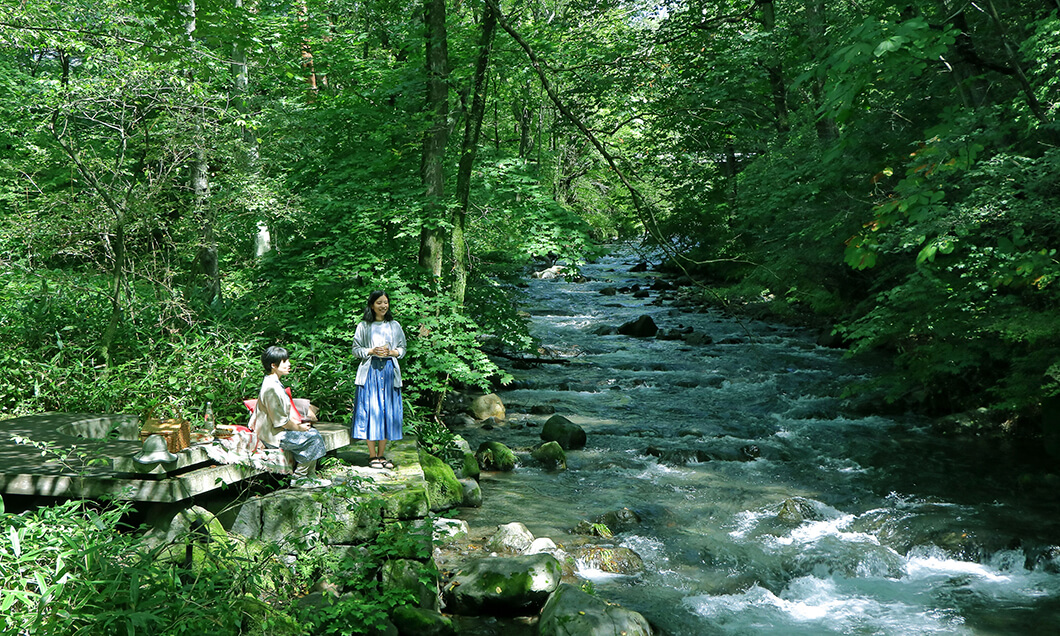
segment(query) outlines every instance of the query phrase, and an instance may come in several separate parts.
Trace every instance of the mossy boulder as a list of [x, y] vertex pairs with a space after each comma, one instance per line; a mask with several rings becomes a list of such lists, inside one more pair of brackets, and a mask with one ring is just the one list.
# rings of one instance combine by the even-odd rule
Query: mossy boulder
[[464, 478], [479, 479], [481, 470], [478, 462], [468, 443], [462, 436], [454, 435], [453, 445], [461, 452], [460, 466], [455, 470], [458, 478]]
[[382, 493], [379, 500], [381, 504], [381, 514], [384, 519], [411, 520], [426, 517], [430, 510], [429, 496], [426, 487], [419, 485], [409, 485], [403, 488], [392, 489]]
[[437, 569], [419, 561], [408, 559], [389, 559], [383, 565], [380, 572], [382, 588], [386, 591], [406, 591], [411, 593], [416, 600], [417, 606], [421, 608], [436, 611], [440, 609], [439, 587], [437, 577]]
[[609, 603], [602, 599], [589, 594], [567, 583], [561, 585], [550, 597], [542, 610], [538, 625], [539, 636], [568, 636], [574, 634], [581, 636], [651, 636], [653, 632], [646, 619], [638, 613]]
[[544, 466], [550, 468], [566, 469], [566, 458], [565, 453], [561, 445], [555, 441], [551, 441], [543, 444], [532, 451], [532, 457]]
[[437, 512], [461, 505], [464, 497], [464, 490], [451, 467], [439, 458], [420, 449], [419, 460], [427, 485], [428, 499], [431, 511]]
[[485, 614], [497, 616], [528, 615], [536, 613], [559, 585], [562, 569], [560, 562], [553, 555], [541, 554], [485, 558], [470, 562], [459, 572], [445, 588], [446, 608], [456, 614], [479, 615]]
[[462, 454], [460, 477], [478, 480], [481, 474], [481, 468], [475, 454], [468, 452]]
[[399, 636], [455, 636], [456, 632], [451, 620], [436, 611], [408, 606], [398, 606], [391, 615], [391, 620], [397, 628]]
[[516, 456], [508, 447], [499, 442], [492, 441], [482, 442], [475, 456], [478, 463], [484, 470], [489, 470], [506, 472], [514, 470], [516, 463]]
[[631, 575], [643, 570], [644, 566], [643, 561], [639, 555], [631, 549], [619, 546], [585, 545], [574, 550], [571, 555], [585, 567], [614, 574]]
[[565, 450], [574, 450], [584, 448], [587, 440], [585, 430], [561, 415], [554, 415], [547, 420], [542, 429], [540, 436], [545, 442], [556, 441]]

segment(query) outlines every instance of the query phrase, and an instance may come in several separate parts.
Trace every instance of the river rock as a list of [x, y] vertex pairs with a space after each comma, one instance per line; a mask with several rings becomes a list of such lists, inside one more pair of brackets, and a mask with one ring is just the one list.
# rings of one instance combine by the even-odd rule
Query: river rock
[[549, 280], [555, 279], [563, 277], [563, 273], [566, 269], [566, 267], [561, 265], [554, 265], [546, 269], [534, 272], [531, 274], [531, 278]]
[[629, 548], [617, 546], [586, 545], [575, 548], [571, 555], [584, 567], [614, 574], [631, 575], [643, 570], [643, 561], [639, 555]]
[[475, 455], [471, 450], [469, 444], [462, 436], [456, 435], [453, 442], [462, 455], [460, 466], [457, 477], [461, 479], [467, 478], [477, 480], [480, 476], [481, 469]]
[[609, 537], [616, 533], [623, 532], [633, 529], [641, 523], [641, 518], [637, 513], [627, 508], [623, 508], [602, 514], [591, 520], [583, 520], [570, 531], [575, 534], [590, 535]]
[[419, 461], [427, 484], [428, 498], [431, 511], [436, 512], [446, 510], [461, 505], [464, 499], [464, 488], [457, 478], [452, 468], [440, 459], [420, 449], [419, 454]]
[[598, 336], [606, 336], [615, 334], [617, 332], [617, 328], [613, 326], [607, 325], [598, 325], [590, 330], [590, 334], [591, 333]]
[[545, 442], [556, 441], [565, 450], [575, 450], [583, 448], [586, 444], [587, 439], [585, 431], [578, 425], [560, 415], [553, 415], [543, 426], [540, 436]]
[[783, 501], [780, 505], [777, 515], [777, 519], [788, 525], [795, 526], [800, 524], [805, 520], [818, 520], [822, 517], [811, 501], [801, 497], [792, 497]]
[[481, 488], [477, 480], [470, 478], [464, 478], [459, 480], [463, 490], [463, 498], [461, 504], [464, 507], [472, 507], [477, 508], [482, 506], [483, 500], [483, 496]]
[[530, 547], [534, 540], [534, 536], [525, 525], [519, 522], [514, 522], [499, 526], [493, 536], [485, 543], [485, 549], [494, 552], [522, 553]]
[[687, 344], [695, 346], [708, 345], [713, 343], [713, 338], [707, 334], [696, 332], [688, 334], [684, 337], [684, 340]]
[[646, 261], [642, 261], [632, 266], [629, 271], [634, 273], [647, 271], [649, 269], [649, 265]]
[[433, 540], [439, 544], [445, 544], [462, 539], [466, 539], [470, 531], [469, 524], [464, 520], [438, 517], [434, 519], [433, 526]]
[[476, 560], [466, 565], [445, 588], [446, 609], [458, 614], [524, 615], [535, 614], [548, 599], [549, 595], [558, 588], [562, 571], [561, 563], [549, 553], [506, 557], [490, 557]]
[[548, 468], [555, 468], [566, 469], [566, 459], [564, 451], [561, 445], [555, 441], [550, 441], [533, 450], [532, 455], [533, 458]]
[[644, 451], [645, 455], [656, 457], [661, 464], [672, 466], [683, 466], [693, 462], [702, 463], [707, 462], [712, 460], [712, 455], [700, 449], [690, 449], [686, 448], [678, 449], [663, 449], [653, 446], [649, 446]]
[[526, 554], [531, 554], [548, 553], [558, 557], [557, 555], [562, 552], [555, 542], [549, 538], [545, 537], [535, 539], [528, 548], [523, 552]]
[[514, 470], [516, 462], [516, 458], [513, 452], [506, 446], [500, 442], [490, 441], [482, 443], [475, 455], [475, 458], [482, 469], [487, 470], [507, 472]]
[[642, 289], [637, 291], [632, 294], [633, 298], [647, 298], [651, 296], [650, 290]]
[[606, 296], [613, 296], [617, 295], [617, 288], [613, 286], [607, 286], [598, 291], [599, 293]]
[[494, 393], [479, 396], [473, 399], [470, 405], [470, 412], [477, 420], [484, 420], [491, 417], [501, 420], [505, 420], [505, 408], [501, 398]]
[[647, 315], [643, 315], [636, 319], [628, 322], [618, 327], [617, 331], [621, 334], [633, 337], [644, 338], [654, 337], [658, 331], [658, 328], [651, 316]]
[[646, 619], [638, 613], [607, 602], [602, 599], [587, 593], [565, 582], [552, 594], [542, 610], [538, 625], [538, 636], [651, 636], [653, 632]]
[[534, 415], [548, 415], [555, 414], [556, 410], [555, 406], [547, 404], [541, 404], [531, 406], [530, 413]]
[[656, 336], [656, 339], [660, 340], [675, 341], [682, 341], [687, 335], [691, 333], [690, 328], [688, 330], [679, 328], [675, 328], [673, 329], [664, 329], [659, 331]]
[[395, 608], [391, 616], [391, 620], [396, 627], [400, 636], [455, 636], [456, 632], [452, 620], [444, 616], [439, 611], [402, 605]]

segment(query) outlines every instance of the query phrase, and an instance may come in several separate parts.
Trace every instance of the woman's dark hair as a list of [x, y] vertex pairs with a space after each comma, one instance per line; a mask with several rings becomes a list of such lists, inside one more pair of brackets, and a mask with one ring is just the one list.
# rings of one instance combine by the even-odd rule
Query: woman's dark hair
[[[363, 314], [362, 320], [367, 323], [371, 323], [375, 321], [375, 316], [372, 306], [378, 299], [385, 296], [389, 299], [389, 294], [382, 290], [377, 290], [370, 293], [365, 310]], [[393, 317], [391, 312], [388, 307], [388, 310], [384, 317], [383, 321], [392, 321]]]
[[262, 365], [265, 374], [272, 374], [272, 365], [277, 365], [289, 359], [289, 353], [285, 348], [278, 346], [269, 346], [261, 356]]

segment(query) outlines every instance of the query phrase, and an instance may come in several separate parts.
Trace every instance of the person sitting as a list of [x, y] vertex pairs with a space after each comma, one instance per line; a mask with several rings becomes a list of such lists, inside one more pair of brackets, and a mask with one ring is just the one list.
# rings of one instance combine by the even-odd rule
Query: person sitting
[[261, 360], [265, 374], [254, 411], [251, 416], [249, 427], [257, 433], [259, 440], [267, 446], [282, 449], [294, 458], [292, 485], [299, 487], [327, 487], [331, 481], [315, 478], [317, 460], [326, 454], [326, 446], [320, 433], [307, 422], [303, 422], [292, 408], [291, 401], [280, 380], [291, 372], [291, 366], [288, 351], [280, 346], [269, 346], [262, 355]]

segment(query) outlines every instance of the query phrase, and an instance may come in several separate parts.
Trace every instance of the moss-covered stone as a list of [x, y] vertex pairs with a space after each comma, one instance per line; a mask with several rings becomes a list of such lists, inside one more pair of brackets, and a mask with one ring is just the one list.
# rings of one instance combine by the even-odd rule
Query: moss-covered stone
[[382, 506], [382, 518], [387, 519], [407, 520], [426, 517], [430, 509], [427, 490], [424, 486], [412, 485], [405, 488], [392, 490], [381, 494], [380, 499]]
[[536, 554], [511, 557], [484, 558], [468, 563], [446, 587], [447, 610], [460, 614], [523, 615], [536, 612], [546, 601], [550, 593], [558, 587], [563, 568], [556, 558], [548, 554]]
[[608, 603], [601, 599], [586, 593], [571, 585], [563, 583], [551, 596], [541, 612], [538, 627], [540, 636], [566, 636], [572, 634], [583, 636], [651, 636], [653, 630], [641, 614]]
[[440, 609], [439, 587], [437, 576], [437, 568], [419, 561], [408, 559], [391, 559], [384, 563], [381, 570], [381, 580], [384, 590], [396, 590], [409, 592], [416, 600], [418, 607], [435, 611]]
[[566, 469], [566, 458], [565, 453], [561, 445], [555, 441], [550, 441], [533, 450], [532, 455], [534, 459], [549, 468], [553, 468]]
[[481, 444], [476, 454], [476, 458], [479, 464], [483, 469], [507, 472], [513, 470], [516, 464], [516, 457], [512, 451], [502, 443], [493, 441], [488, 441]]
[[469, 452], [464, 452], [462, 456], [461, 473], [461, 477], [478, 480], [481, 473], [481, 469], [478, 461], [473, 453]]
[[391, 619], [401, 635], [418, 636], [451, 636], [457, 634], [451, 620], [436, 611], [408, 606], [400, 606], [394, 610]]
[[446, 510], [460, 505], [463, 500], [463, 487], [458, 480], [452, 468], [440, 459], [420, 449], [419, 460], [427, 485], [428, 500], [431, 510], [436, 512]]

